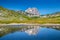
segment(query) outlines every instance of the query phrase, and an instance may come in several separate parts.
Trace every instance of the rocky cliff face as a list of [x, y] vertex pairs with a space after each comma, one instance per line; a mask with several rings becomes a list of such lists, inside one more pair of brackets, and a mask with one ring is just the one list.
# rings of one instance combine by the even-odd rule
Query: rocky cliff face
[[27, 15], [31, 17], [36, 16], [40, 16], [39, 12], [37, 8], [28, 8], [28, 9], [24, 11], [30, 14]]

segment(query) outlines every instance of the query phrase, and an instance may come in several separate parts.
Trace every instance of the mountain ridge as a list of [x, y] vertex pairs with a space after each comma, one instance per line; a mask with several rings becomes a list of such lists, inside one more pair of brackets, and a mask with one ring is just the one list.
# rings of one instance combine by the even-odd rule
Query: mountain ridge
[[[8, 23], [6, 24], [11, 23], [36, 23], [40, 24], [47, 23], [60, 23], [59, 19], [60, 21], [60, 12], [52, 13], [54, 14], [49, 14], [41, 16], [42, 15], [38, 16], [35, 16], [31, 15], [34, 17], [30, 17], [26, 14], [30, 14], [29, 15], [31, 14], [24, 11], [17, 11], [11, 10], [1, 7], [0, 8], [0, 23]], [[55, 19], [55, 20], [54, 21], [54, 19]]]

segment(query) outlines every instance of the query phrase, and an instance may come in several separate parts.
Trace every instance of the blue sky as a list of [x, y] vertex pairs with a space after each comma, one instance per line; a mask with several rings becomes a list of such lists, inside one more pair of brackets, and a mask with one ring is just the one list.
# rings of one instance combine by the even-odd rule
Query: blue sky
[[42, 15], [47, 14], [56, 12], [60, 12], [60, 0], [0, 0], [0, 6], [2, 6], [9, 9], [16, 10], [25, 10], [30, 7], [36, 7], [39, 11], [41, 15], [44, 14]]

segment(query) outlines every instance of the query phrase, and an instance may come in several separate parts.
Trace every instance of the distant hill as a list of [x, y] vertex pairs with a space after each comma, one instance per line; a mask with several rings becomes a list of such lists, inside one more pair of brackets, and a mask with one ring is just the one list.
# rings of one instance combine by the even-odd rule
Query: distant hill
[[57, 12], [53, 13], [44, 15], [40, 15], [40, 17], [46, 18], [51, 17], [60, 17], [60, 12]]

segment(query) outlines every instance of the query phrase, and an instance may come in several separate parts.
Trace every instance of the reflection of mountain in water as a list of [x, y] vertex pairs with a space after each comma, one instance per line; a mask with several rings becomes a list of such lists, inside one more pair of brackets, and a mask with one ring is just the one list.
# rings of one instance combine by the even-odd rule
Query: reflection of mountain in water
[[25, 32], [30, 35], [34, 35], [38, 33], [39, 28], [41, 27], [45, 28], [43, 27], [50, 28], [60, 30], [60, 26], [25, 26], [21, 25], [23, 26], [17, 25], [14, 25], [10, 26], [0, 26], [0, 37], [6, 35], [10, 33], [17, 32], [15, 31]]
[[30, 35], [36, 35], [38, 33], [39, 27], [35, 28], [34, 28], [24, 31]]

